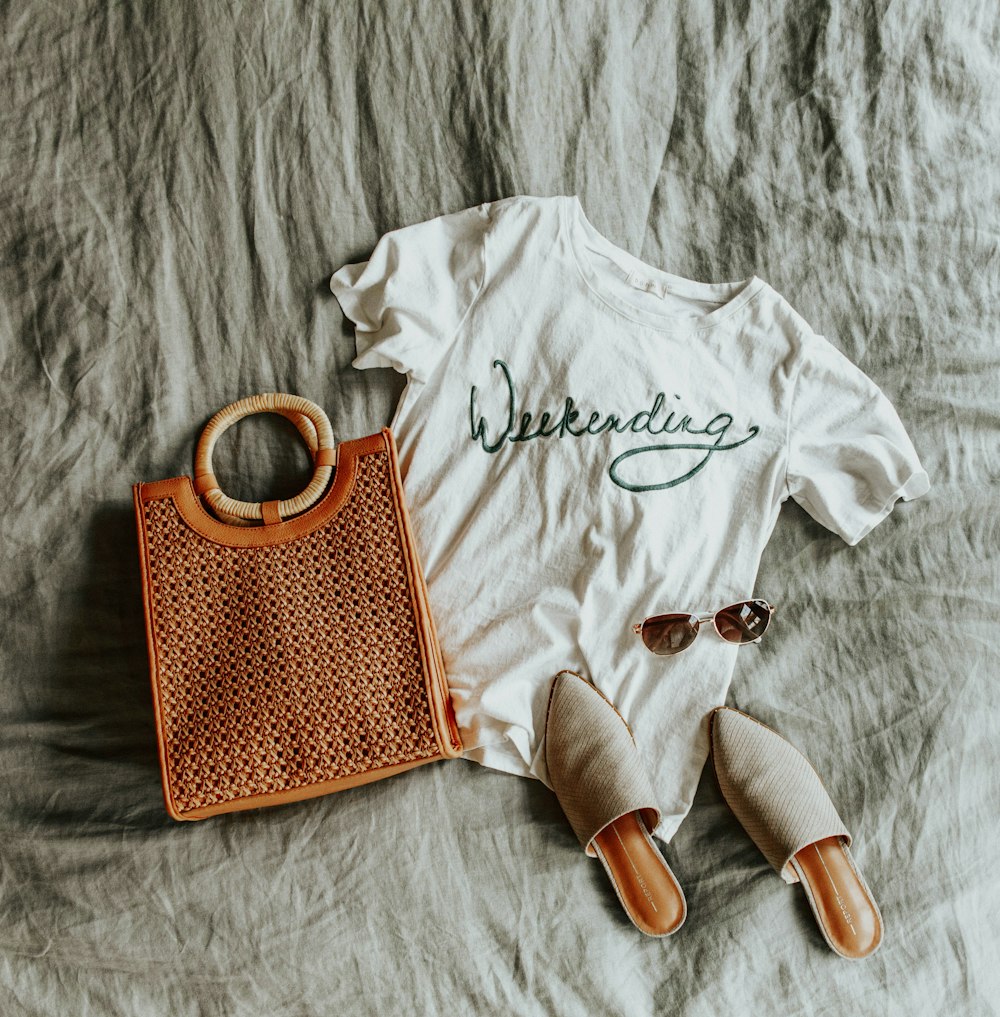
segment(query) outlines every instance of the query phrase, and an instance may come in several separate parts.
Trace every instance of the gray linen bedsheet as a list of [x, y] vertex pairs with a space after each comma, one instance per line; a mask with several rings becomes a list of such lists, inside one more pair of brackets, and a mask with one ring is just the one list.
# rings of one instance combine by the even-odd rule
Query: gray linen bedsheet
[[[1000, 668], [1000, 314], [1000, 96], [996, 5], [968, 3], [596, 3], [108, 3], [4, 3], [0, 61], [0, 329], [2, 364], [2, 669], [0, 673], [0, 1016], [411, 1014], [995, 1014], [1000, 998], [997, 672]], [[515, 193], [577, 193], [598, 228], [637, 256], [703, 281], [761, 275], [886, 390], [909, 429], [934, 485], [851, 550], [791, 504], [781, 515], [756, 590], [781, 605], [780, 620], [761, 648], [742, 651], [729, 701], [773, 724], [808, 752], [856, 837], [855, 855], [878, 894], [888, 927], [884, 949], [864, 963], [843, 962], [824, 947], [799, 889], [782, 884], [738, 827], [706, 772], [693, 812], [665, 851], [689, 896], [689, 921], [670, 941], [645, 940], [625, 921], [599, 866], [580, 853], [553, 797], [543, 786], [454, 761], [325, 799], [186, 825], [169, 821], [160, 799], [129, 484], [188, 472], [196, 431], [219, 406], [256, 390], [293, 390], [325, 405], [341, 438], [370, 433], [388, 420], [402, 381], [390, 372], [353, 372], [352, 337], [325, 282], [334, 268], [365, 256], [385, 230]], [[216, 460], [226, 488], [244, 498], [292, 494], [309, 472], [288, 428], [254, 420], [224, 438]]]

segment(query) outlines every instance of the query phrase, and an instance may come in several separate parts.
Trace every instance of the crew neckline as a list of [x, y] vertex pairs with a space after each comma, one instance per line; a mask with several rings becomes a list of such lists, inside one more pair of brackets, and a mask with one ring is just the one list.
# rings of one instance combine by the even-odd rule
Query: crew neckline
[[[756, 274], [745, 280], [716, 283], [701, 283], [669, 273], [646, 263], [616, 245], [597, 230], [588, 219], [577, 195], [560, 197], [560, 217], [575, 263], [585, 284], [599, 299], [613, 310], [634, 321], [668, 332], [698, 332], [714, 328], [739, 310], [760, 293], [765, 284]], [[615, 275], [619, 282], [628, 282], [632, 276], [640, 276], [654, 286], [679, 296], [720, 304], [717, 308], [703, 315], [682, 316], [653, 310], [627, 300], [608, 285], [610, 272], [596, 267], [586, 248], [603, 253], [618, 270]]]

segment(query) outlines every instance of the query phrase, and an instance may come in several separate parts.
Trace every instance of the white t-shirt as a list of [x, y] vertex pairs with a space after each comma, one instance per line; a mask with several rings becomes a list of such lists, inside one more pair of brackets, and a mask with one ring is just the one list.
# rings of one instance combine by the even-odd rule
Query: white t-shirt
[[[409, 378], [393, 419], [407, 498], [467, 757], [503, 771], [548, 780], [540, 750], [550, 680], [563, 667], [586, 674], [622, 711], [649, 766], [664, 816], [657, 833], [669, 840], [690, 806], [707, 753], [706, 714], [724, 700], [739, 651], [706, 625], [690, 648], [673, 657], [653, 656], [630, 626], [657, 612], [709, 612], [751, 597], [762, 552], [785, 499], [792, 496], [818, 521], [853, 545], [889, 514], [895, 502], [927, 492], [929, 480], [893, 407], [875, 384], [805, 322], [778, 293], [757, 277], [737, 283], [700, 284], [655, 269], [612, 244], [589, 223], [576, 197], [511, 197], [387, 233], [365, 263], [345, 266], [332, 277], [331, 288], [356, 328], [357, 368], [392, 367]], [[758, 594], [781, 606], [781, 590]]]

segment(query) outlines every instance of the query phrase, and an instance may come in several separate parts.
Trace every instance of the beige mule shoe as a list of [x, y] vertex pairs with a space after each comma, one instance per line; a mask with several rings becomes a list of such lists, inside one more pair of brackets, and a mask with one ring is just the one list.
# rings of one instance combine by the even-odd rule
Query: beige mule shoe
[[599, 858], [628, 917], [645, 935], [664, 937], [678, 930], [686, 916], [686, 901], [678, 882], [649, 835], [661, 818], [653, 792], [628, 725], [610, 701], [576, 672], [562, 671], [552, 681], [545, 726], [545, 760], [553, 790], [587, 855]]
[[710, 715], [710, 738], [713, 762], [724, 798], [755, 844], [787, 883], [801, 883], [820, 930], [831, 949], [847, 959], [860, 959], [873, 954], [882, 940], [883, 926], [879, 909], [850, 852], [851, 838], [812, 765], [797, 749], [770, 728], [745, 713], [722, 706]]

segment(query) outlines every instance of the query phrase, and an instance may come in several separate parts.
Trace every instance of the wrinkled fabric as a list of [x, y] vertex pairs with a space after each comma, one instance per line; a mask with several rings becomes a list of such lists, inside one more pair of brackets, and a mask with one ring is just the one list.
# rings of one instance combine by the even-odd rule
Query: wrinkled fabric
[[[1000, 828], [995, 795], [1000, 727], [991, 694], [1000, 663], [998, 190], [1000, 24], [989, 5], [903, 4], [645, 4], [103, 4], [80, 2], [6, 5], [0, 54], [0, 342], [3, 557], [0, 634], [0, 1013], [153, 1015], [448, 1014], [989, 1013], [1000, 991], [995, 924], [1000, 888], [989, 876]], [[666, 854], [690, 901], [686, 927], [666, 943], [639, 937], [544, 786], [455, 761], [324, 799], [181, 826], [168, 820], [161, 801], [129, 484], [189, 472], [197, 431], [221, 405], [256, 391], [294, 391], [324, 405], [340, 438], [359, 437], [385, 424], [401, 390], [394, 373], [350, 369], [354, 338], [325, 282], [338, 266], [364, 259], [387, 230], [516, 193], [578, 194], [598, 230], [645, 261], [694, 280], [763, 277], [884, 390], [905, 422], [933, 486], [853, 549], [788, 504], [765, 554], [756, 591], [781, 612], [760, 648], [742, 649], [729, 699], [805, 749], [854, 837], [853, 853], [882, 906], [887, 938], [875, 958], [848, 965], [825, 948], [798, 887], [785, 887], [728, 813], [710, 772]], [[305, 485], [310, 469], [292, 428], [261, 418], [229, 431], [215, 454], [221, 485], [238, 499], [288, 497]]]

